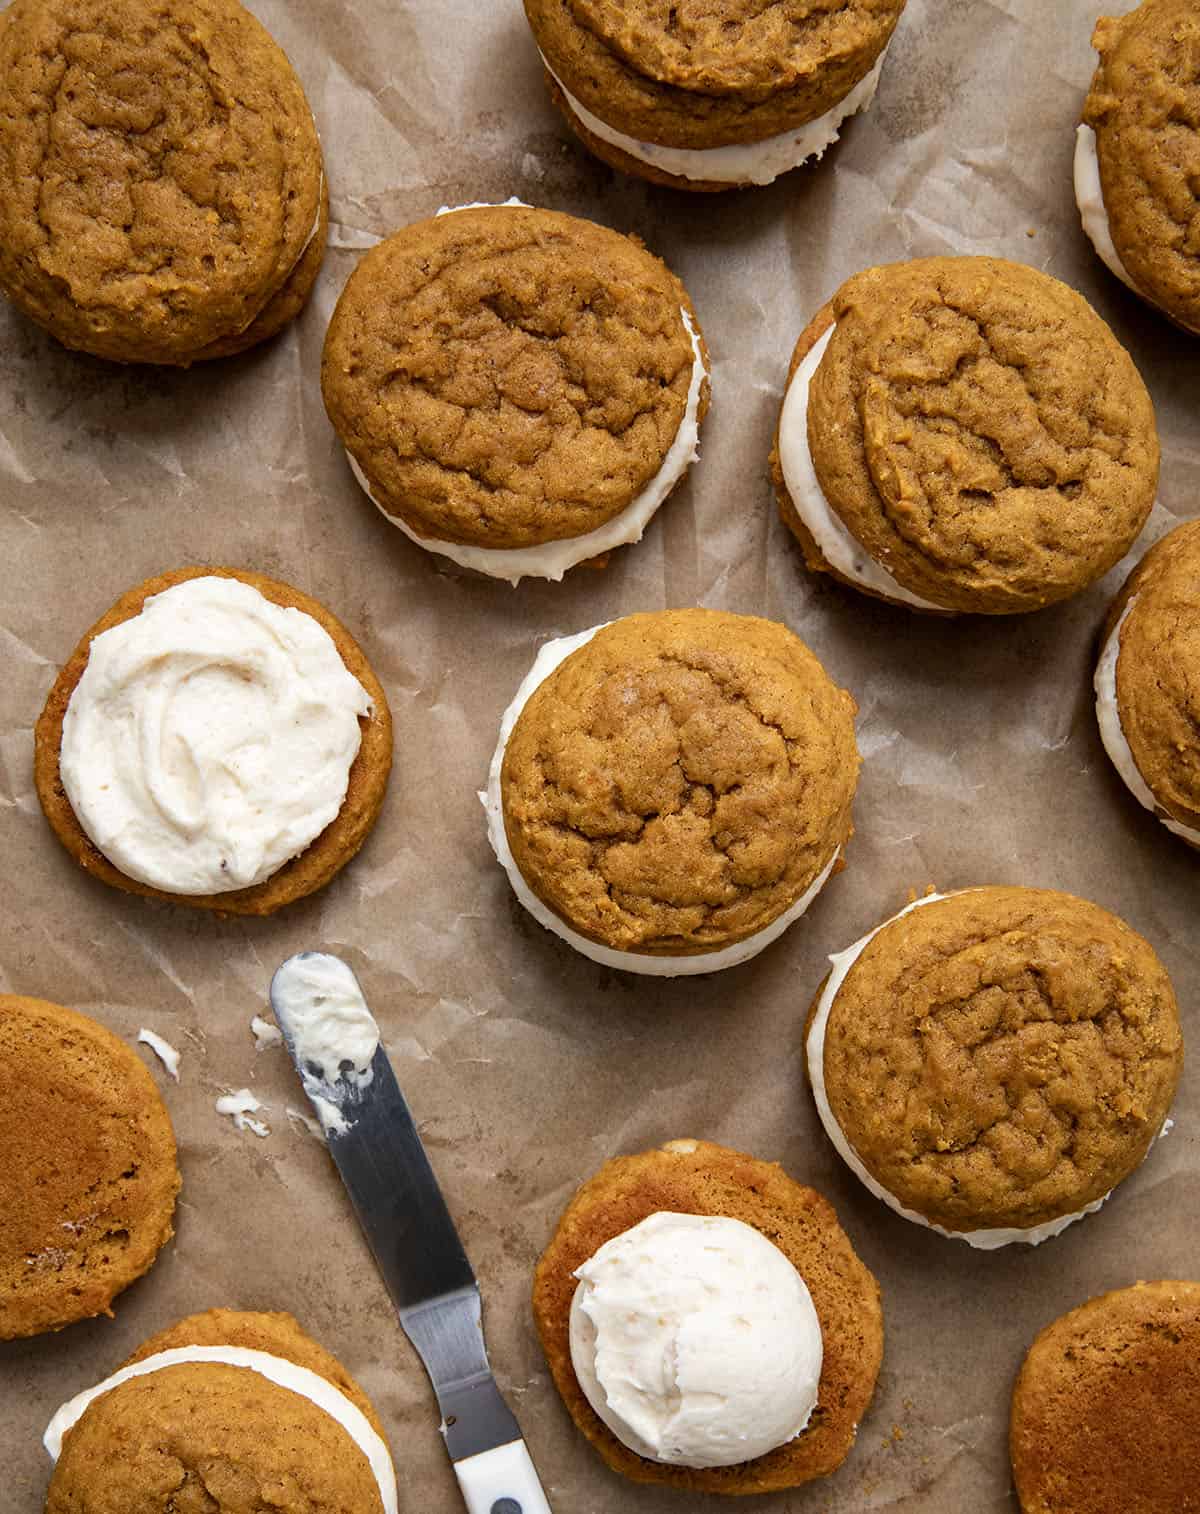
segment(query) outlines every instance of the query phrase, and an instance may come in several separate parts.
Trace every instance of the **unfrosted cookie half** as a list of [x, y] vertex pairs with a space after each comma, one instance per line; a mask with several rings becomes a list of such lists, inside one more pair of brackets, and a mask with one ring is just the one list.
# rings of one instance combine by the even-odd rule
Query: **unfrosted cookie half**
[[1084, 107], [1076, 145], [1075, 190], [1085, 230], [1108, 268], [1139, 295], [1189, 331], [1200, 331], [1200, 215], [1193, 190], [1200, 175], [1200, 13], [1192, 0], [1147, 0], [1123, 16], [1099, 18], [1091, 41], [1100, 58]]
[[884, 52], [904, 6], [904, 0], [794, 0], [767, 6], [749, 0], [613, 3], [609, 0], [525, 0], [526, 14], [542, 55], [551, 95], [576, 133], [597, 156], [622, 170], [673, 187], [706, 192], [765, 183], [825, 151], [848, 115], [865, 108], [873, 97]]
[[1014, 1480], [1022, 1514], [1181, 1514], [1195, 1506], [1200, 1480], [1200, 1282], [1165, 1280], [1138, 1283], [1094, 1298], [1049, 1324], [1035, 1339], [1021, 1367], [1012, 1396], [1009, 1446]]
[[1095, 680], [1097, 718], [1105, 747], [1131, 793], [1173, 833], [1195, 848], [1200, 842], [1200, 521], [1184, 522], [1153, 546], [1131, 573], [1108, 613]]
[[235, 0], [14, 0], [0, 18], [0, 288], [22, 310], [65, 344], [115, 361], [182, 365], [238, 351], [275, 333], [305, 303], [324, 252], [325, 188], [320, 145], [308, 102], [286, 56], [257, 20]]
[[811, 1008], [806, 1035], [808, 1072], [818, 1112], [834, 1145], [871, 1192], [905, 1217], [984, 1249], [1044, 1241], [1094, 1209], [1139, 1165], [1163, 1126], [1180, 1075], [1183, 1049], [1176, 1001], [1168, 975], [1151, 946], [1120, 919], [1093, 903], [1059, 892], [1018, 887], [983, 887], [918, 901], [839, 955]]
[[835, 686], [810, 650], [782, 624], [752, 617], [692, 608], [635, 615], [545, 647], [504, 718], [485, 796], [491, 841], [525, 907], [578, 950], [610, 966], [655, 975], [707, 972], [746, 960], [774, 939], [803, 911], [838, 863], [851, 831], [851, 808], [860, 761], [854, 741], [854, 700]]
[[378, 1416], [363, 1391], [337, 1360], [303, 1332], [291, 1315], [214, 1310], [184, 1319], [144, 1343], [114, 1375], [65, 1404], [51, 1422], [44, 1440], [55, 1465], [46, 1500], [46, 1514], [73, 1514], [85, 1505], [91, 1514], [125, 1514], [132, 1509], [160, 1514], [186, 1509], [270, 1509], [282, 1514], [397, 1514], [396, 1479]]
[[[637, 1482], [657, 1483], [693, 1493], [753, 1494], [784, 1490], [833, 1473], [846, 1458], [871, 1401], [882, 1358], [883, 1322], [878, 1283], [855, 1253], [830, 1204], [819, 1194], [789, 1177], [780, 1166], [707, 1141], [680, 1138], [653, 1150], [611, 1160], [579, 1189], [566, 1208], [536, 1268], [533, 1287], [534, 1316], [552, 1376], [573, 1420], [610, 1467]], [[595, 1411], [572, 1363], [572, 1316], [581, 1270], [594, 1258], [600, 1271], [591, 1279], [600, 1289], [606, 1267], [615, 1265], [602, 1248], [652, 1217], [720, 1217], [749, 1226], [776, 1247], [802, 1280], [819, 1323], [821, 1346], [816, 1405], [803, 1428], [773, 1449], [742, 1462], [702, 1467], [666, 1463], [631, 1450]], [[706, 1334], [723, 1316], [719, 1285], [714, 1296], [695, 1298], [671, 1349], [642, 1357], [633, 1384], [636, 1397], [659, 1397], [669, 1407], [704, 1389], [705, 1378], [721, 1379], [720, 1349]], [[629, 1339], [614, 1345], [634, 1346], [655, 1317], [644, 1307], [636, 1318], [631, 1312]], [[685, 1244], [679, 1256], [681, 1280], [704, 1269], [689, 1269]], [[705, 1244], [702, 1228], [693, 1227], [684, 1243]], [[712, 1399], [696, 1406], [698, 1415], [717, 1411]], [[671, 1279], [663, 1277], [662, 1299], [672, 1297]], [[736, 1309], [724, 1328], [737, 1332]], [[771, 1307], [771, 1299], [754, 1301], [751, 1308]]]
[[87, 632], [56, 679], [35, 729], [35, 783], [43, 810], [58, 839], [86, 872], [122, 890], [225, 913], [265, 915], [326, 885], [363, 845], [382, 807], [392, 760], [392, 722], [384, 690], [352, 635], [323, 605], [293, 587], [242, 569], [192, 567], [164, 573], [128, 592]]
[[808, 566], [888, 601], [930, 612], [1008, 614], [1040, 608], [1078, 592], [1113, 566], [1133, 543], [1153, 506], [1160, 450], [1151, 400], [1129, 356], [1093, 309], [1068, 286], [1024, 265], [983, 257], [938, 257], [868, 269], [847, 281], [803, 332], [794, 352], [771, 460], [781, 515], [803, 546]]
[[457, 208], [405, 228], [368, 252], [349, 279], [331, 319], [321, 367], [326, 408], [362, 486], [384, 515], [418, 544], [492, 577], [561, 577], [568, 568], [640, 537], [653, 514], [698, 454], [698, 431], [709, 397], [707, 357], [695, 312], [680, 281], [638, 242], [595, 223], [515, 203]]
[[0, 1236], [0, 1340], [30, 1336], [110, 1311], [113, 1298], [148, 1269], [173, 1233], [172, 1218], [180, 1182], [171, 1121], [153, 1079], [134, 1051], [97, 1020], [42, 999], [0, 994]]

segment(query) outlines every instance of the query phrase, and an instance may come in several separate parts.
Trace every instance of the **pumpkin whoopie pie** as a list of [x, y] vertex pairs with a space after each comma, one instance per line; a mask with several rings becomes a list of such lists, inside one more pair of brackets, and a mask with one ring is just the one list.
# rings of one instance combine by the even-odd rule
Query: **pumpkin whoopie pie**
[[690, 1492], [749, 1494], [784, 1490], [836, 1471], [848, 1454], [872, 1398], [882, 1358], [883, 1324], [878, 1284], [853, 1250], [828, 1201], [772, 1164], [709, 1142], [681, 1138], [654, 1150], [609, 1161], [570, 1201], [535, 1271], [532, 1308], [550, 1370], [570, 1415], [610, 1467], [635, 1481], [659, 1483]]
[[110, 1310], [113, 1298], [148, 1269], [173, 1233], [172, 1220], [180, 1180], [171, 1121], [152, 1076], [129, 1046], [96, 1020], [65, 1007], [37, 998], [0, 994], [0, 1242], [0, 1340], [52, 1331]]
[[515, 582], [526, 575], [559, 580], [569, 568], [641, 537], [650, 519], [698, 455], [698, 433], [709, 399], [707, 354], [694, 309], [680, 281], [636, 240], [581, 219], [512, 202], [450, 209], [396, 233], [364, 255], [341, 294], [327, 333], [322, 366], [324, 403], [360, 484], [385, 517], [418, 544], [474, 571]]
[[868, 269], [847, 280], [802, 333], [792, 358], [771, 464], [782, 518], [802, 546], [808, 567], [881, 599], [927, 612], [1005, 614], [1033, 610], [1069, 597], [1108, 571], [1132, 545], [1153, 506], [1160, 453], [1151, 398], [1130, 358], [1098, 315], [1074, 290], [1033, 268], [989, 257], [933, 257]]
[[758, 0], [594, 0], [525, 0], [526, 14], [540, 50], [551, 95], [573, 130], [598, 157], [623, 171], [675, 188], [710, 192], [773, 181], [779, 175], [825, 152], [847, 117], [866, 108], [875, 94], [884, 53], [904, 6], [904, 0], [793, 0], [765, 6]]
[[1184, 522], [1155, 544], [1134, 568], [1108, 613], [1095, 680], [1097, 718], [1106, 750], [1131, 793], [1174, 834], [1200, 849], [1200, 521]]
[[66, 345], [118, 362], [181, 365], [236, 353], [275, 334], [305, 303], [323, 259], [328, 208], [320, 144], [307, 100], [286, 56], [257, 20], [235, 0], [13, 0], [0, 17], [0, 292]]
[[806, 645], [780, 623], [703, 608], [634, 615], [545, 645], [502, 720], [485, 796], [490, 840], [521, 902], [543, 924], [593, 960], [634, 972], [667, 976], [717, 970], [756, 955], [802, 913], [836, 867], [852, 830], [851, 809], [860, 761], [854, 739], [854, 700], [834, 684]]
[[224, 568], [191, 567], [160, 574], [127, 593], [88, 631], [58, 676], [35, 729], [35, 781], [44, 812], [60, 841], [86, 872], [126, 891], [226, 913], [265, 915], [323, 886], [358, 852], [381, 809], [392, 758], [391, 718], [385, 694], [360, 648], [340, 621], [309, 595], [256, 573]]

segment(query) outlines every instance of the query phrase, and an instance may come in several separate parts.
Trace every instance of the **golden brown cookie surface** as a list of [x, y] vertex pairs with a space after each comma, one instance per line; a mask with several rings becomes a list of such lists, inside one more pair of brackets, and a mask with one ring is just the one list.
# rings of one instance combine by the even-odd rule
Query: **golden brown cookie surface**
[[1101, 57], [1084, 107], [1083, 119], [1095, 132], [1103, 198], [1113, 242], [1123, 266], [1138, 289], [1185, 327], [1200, 328], [1200, 215], [1193, 189], [1200, 176], [1200, 14], [1192, 0], [1146, 0], [1134, 10], [1117, 18], [1101, 17], [1091, 40]]
[[1110, 634], [1126, 608], [1131, 606], [1122, 626], [1116, 673], [1117, 702], [1121, 729], [1139, 771], [1162, 811], [1192, 830], [1200, 830], [1200, 522], [1190, 520], [1156, 543], [1132, 572], [1110, 613], [1108, 627]]
[[180, 1183], [171, 1121], [150, 1073], [130, 1047], [93, 1019], [44, 1000], [0, 994], [0, 1238], [0, 1339], [11, 1339], [59, 1329], [78, 1320], [110, 1311], [111, 1299], [148, 1269], [172, 1233], [172, 1216]]
[[1053, 891], [1014, 887], [988, 887], [964, 891], [920, 906], [884, 925], [852, 965], [828, 1011], [823, 1058], [826, 1097], [835, 1119], [869, 1174], [906, 1207], [947, 1230], [1028, 1229], [1079, 1211], [1105, 1196], [1138, 1166], [1164, 1123], [1180, 1073], [1183, 1051], [1176, 1002], [1167, 973], [1149, 944], [1116, 916], [1087, 901]]
[[[326, 885], [362, 847], [382, 807], [392, 760], [392, 721], [385, 693], [361, 649], [341, 622], [317, 601], [293, 587], [252, 572], [225, 568], [191, 567], [159, 574], [126, 593], [84, 636], [58, 675], [35, 727], [34, 777], [39, 800], [53, 831], [73, 858], [91, 875], [128, 892], [230, 914], [266, 915]], [[306, 849], [258, 885], [212, 896], [169, 894], [127, 876], [106, 859], [80, 826], [61, 781], [60, 761], [63, 721], [72, 695], [86, 667], [91, 640], [104, 631], [139, 614], [146, 599], [189, 579], [208, 576], [231, 577], [250, 585], [272, 603], [301, 610], [317, 621], [332, 638], [345, 666], [361, 683], [373, 701], [370, 715], [360, 718], [361, 744], [349, 774], [346, 796], [337, 817]]]
[[[269, 1509], [275, 1514], [381, 1514], [383, 1505], [369, 1461], [344, 1428], [308, 1399], [243, 1367], [208, 1362], [171, 1365], [122, 1383], [94, 1401], [67, 1435], [47, 1495], [46, 1514], [165, 1514], [194, 1509], [209, 1514], [236, 1514]], [[283, 1357], [326, 1378], [357, 1405], [381, 1434], [372, 1406], [338, 1362], [307, 1336], [287, 1314], [243, 1314], [221, 1310], [188, 1318], [144, 1344], [130, 1362], [185, 1345], [233, 1345]]]
[[[745, 1494], [785, 1489], [833, 1472], [846, 1458], [873, 1394], [883, 1350], [883, 1323], [877, 1281], [857, 1257], [831, 1206], [815, 1191], [793, 1181], [777, 1166], [706, 1141], [678, 1140], [658, 1149], [609, 1161], [570, 1201], [536, 1269], [533, 1291], [534, 1314], [551, 1373], [572, 1418], [611, 1468], [638, 1482], [660, 1482], [688, 1491]], [[625, 1447], [593, 1412], [577, 1381], [570, 1358], [569, 1315], [577, 1282], [572, 1273], [609, 1240], [660, 1211], [735, 1218], [760, 1231], [787, 1256], [807, 1284], [821, 1325], [824, 1351], [817, 1407], [806, 1429], [793, 1440], [756, 1460], [725, 1468], [694, 1469], [651, 1462]]]
[[564, 661], [529, 698], [508, 740], [501, 775], [505, 829], [515, 862], [529, 887], [575, 931], [612, 949], [672, 955], [719, 950], [758, 932], [796, 903], [851, 834], [850, 813], [859, 763], [853, 729], [854, 701], [832, 683], [816, 658], [784, 625], [751, 617], [695, 609], [629, 616], [606, 627]]
[[480, 547], [523, 548], [592, 532], [625, 509], [660, 470], [686, 411], [696, 356], [681, 311], [698, 327], [686, 291], [665, 265], [632, 240], [601, 226], [563, 214], [517, 206], [464, 209], [409, 226], [371, 250], [356, 267], [337, 305], [325, 343], [321, 382], [327, 410], [340, 438], [362, 469], [379, 504], [421, 536]]
[[1017, 1379], [1012, 1397], [1010, 1456], [1022, 1514], [1188, 1514], [1200, 1509], [1200, 1283], [1189, 1281], [1144, 1282], [1094, 1298], [1046, 1327], [1033, 1342]]
[[817, 475], [830, 507], [854, 538], [909, 591], [947, 610], [1014, 614], [1070, 596], [1107, 571], [1130, 548], [1151, 509], [1157, 481], [1159, 451], [1151, 400], [1132, 362], [1102, 320], [1074, 291], [1034, 269], [994, 258], [927, 258], [865, 270], [842, 285], [832, 301], [835, 329], [809, 388], [808, 435]]
[[297, 267], [321, 210], [322, 155], [307, 101], [286, 57], [260, 24], [235, 0], [14, 0], [0, 19], [0, 287], [24, 312], [68, 345], [117, 361], [188, 364], [212, 344], [232, 343], [279, 293]]
[[634, 139], [688, 150], [759, 141], [819, 117], [841, 100], [869, 71], [889, 39], [903, 9], [904, 0], [787, 0], [770, 6], [730, 0], [669, 5], [652, 0], [627, 5], [605, 0], [525, 0], [526, 15], [548, 66], [571, 94], [609, 126]]

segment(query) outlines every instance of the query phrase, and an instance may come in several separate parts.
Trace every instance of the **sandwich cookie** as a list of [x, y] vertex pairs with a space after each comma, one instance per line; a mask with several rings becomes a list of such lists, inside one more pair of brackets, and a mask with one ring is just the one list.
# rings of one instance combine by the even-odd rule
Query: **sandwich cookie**
[[1012, 1396], [1010, 1435], [1011, 1470], [1023, 1514], [1185, 1514], [1200, 1507], [1200, 1283], [1193, 1281], [1142, 1282], [1093, 1299], [1051, 1323], [1037, 1336], [1022, 1365]]
[[771, 1164], [711, 1143], [687, 1139], [610, 1162], [573, 1197], [536, 1269], [533, 1293], [534, 1315], [553, 1378], [575, 1423], [613, 1469], [639, 1482], [655, 1482], [693, 1492], [745, 1494], [783, 1490], [831, 1473], [845, 1460], [872, 1397], [882, 1357], [883, 1329], [878, 1284], [855, 1254], [827, 1201]]
[[669, 5], [656, 0], [525, 0], [526, 14], [540, 50], [551, 97], [575, 132], [598, 158], [625, 172], [675, 188], [711, 192], [749, 185], [763, 185], [825, 151], [836, 139], [846, 118], [867, 108], [875, 94], [886, 49], [905, 0], [798, 0], [765, 6], [752, 0], [683, 0]]
[[323, 260], [328, 204], [319, 139], [304, 92], [282, 50], [238, 0], [14, 0], [0, 17], [0, 288], [18, 308], [68, 346], [119, 362], [181, 365], [237, 353], [275, 334], [304, 305]]
[[359, 482], [382, 513], [416, 543], [474, 571], [513, 582], [529, 576], [559, 580], [569, 568], [640, 539], [650, 519], [698, 455], [698, 433], [709, 402], [708, 357], [692, 303], [679, 280], [635, 240], [576, 217], [511, 203], [461, 207], [407, 227], [367, 252], [343, 289], [327, 333], [322, 366], [324, 404]]
[[1068, 894], [1017, 887], [986, 887], [920, 899], [837, 956], [808, 1016], [806, 1061], [818, 1114], [838, 1153], [873, 1194], [908, 1219], [987, 1251], [1015, 1242], [1038, 1245], [1092, 1211], [1139, 1165], [1164, 1125], [1182, 1067], [1183, 1049], [1175, 997], [1167, 973], [1149, 944], [1110, 912]]
[[803, 547], [807, 567], [891, 603], [927, 612], [1005, 614], [1033, 610], [1071, 596], [1108, 571], [1133, 544], [1153, 505], [1160, 453], [1151, 400], [1130, 358], [1098, 315], [1068, 286], [1024, 265], [983, 257], [936, 257], [869, 269], [848, 280], [802, 333], [793, 356], [770, 464], [782, 518]]
[[46, 1429], [45, 1444], [55, 1466], [45, 1505], [46, 1514], [73, 1514], [85, 1505], [90, 1514], [124, 1514], [133, 1509], [159, 1514], [187, 1508], [222, 1510], [269, 1508], [279, 1514], [397, 1514], [395, 1473], [374, 1407], [339, 1362], [302, 1331], [291, 1315], [214, 1310], [182, 1320], [145, 1343], [116, 1374], [63, 1405]]
[[1188, 331], [1200, 332], [1200, 268], [1194, 186], [1200, 174], [1200, 14], [1192, 0], [1144, 0], [1140, 6], [1119, 18], [1103, 17], [1097, 21], [1091, 42], [1100, 57], [1077, 131], [1074, 170], [1075, 195], [1086, 234], [1110, 271], [1132, 290]]
[[1132, 572], [1110, 610], [1094, 682], [1098, 723], [1104, 746], [1130, 792], [1174, 834], [1195, 848], [1200, 846], [1200, 521], [1181, 524], [1151, 548]]
[[48, 1001], [0, 994], [0, 1248], [0, 1340], [52, 1331], [97, 1314], [111, 1314], [112, 1299], [148, 1269], [173, 1233], [172, 1220], [180, 1180], [171, 1121], [150, 1073], [131, 1048], [94, 1019]]
[[391, 721], [385, 694], [358, 645], [334, 615], [306, 594], [260, 575], [228, 569], [187, 568], [159, 575], [126, 594], [85, 636], [56, 680], [35, 730], [35, 779], [41, 804], [57, 837], [86, 871], [124, 890], [231, 914], [268, 914], [326, 884], [361, 847], [381, 809], [392, 757]]
[[852, 830], [851, 808], [860, 762], [854, 738], [854, 700], [835, 686], [808, 647], [778, 622], [708, 610], [688, 609], [636, 615], [545, 645], [504, 716], [483, 802], [487, 811], [489, 840], [521, 903], [547, 928], [597, 963], [643, 974], [669, 976], [715, 971], [755, 956], [803, 913], [836, 867]]

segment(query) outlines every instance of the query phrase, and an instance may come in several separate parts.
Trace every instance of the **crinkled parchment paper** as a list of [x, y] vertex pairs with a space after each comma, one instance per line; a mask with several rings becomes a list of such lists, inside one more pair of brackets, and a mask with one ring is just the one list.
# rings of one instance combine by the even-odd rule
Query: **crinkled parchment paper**
[[[54, 1408], [180, 1314], [216, 1305], [288, 1309], [346, 1362], [373, 1395], [391, 1436], [405, 1510], [450, 1514], [461, 1507], [426, 1380], [397, 1323], [322, 1145], [284, 1113], [304, 1100], [279, 1048], [256, 1053], [248, 1026], [281, 959], [311, 946], [345, 954], [366, 987], [482, 1285], [490, 1353], [558, 1511], [603, 1514], [718, 1506], [632, 1486], [609, 1474], [569, 1422], [546, 1375], [527, 1306], [532, 1266], [570, 1192], [607, 1157], [692, 1133], [770, 1157], [826, 1193], [884, 1290], [888, 1347], [878, 1394], [848, 1464], [828, 1483], [757, 1502], [765, 1512], [893, 1510], [990, 1514], [1013, 1508], [1005, 1447], [1009, 1384], [1039, 1327], [1085, 1297], [1138, 1278], [1196, 1275], [1198, 1078], [1186, 1072], [1171, 1134], [1101, 1212], [1039, 1249], [980, 1254], [912, 1227], [872, 1200], [830, 1152], [802, 1082], [801, 1021], [826, 959], [924, 887], [1013, 881], [1075, 890], [1113, 908], [1152, 940], [1175, 976], [1188, 1035], [1194, 1034], [1200, 861], [1128, 798], [1102, 752], [1091, 709], [1093, 639], [1125, 568], [1064, 607], [1010, 620], [925, 621], [810, 578], [776, 517], [765, 466], [791, 344], [813, 310], [859, 266], [913, 255], [984, 251], [1032, 263], [1080, 288], [1131, 349], [1154, 395], [1165, 449], [1160, 504], [1137, 551], [1195, 509], [1200, 491], [1200, 345], [1144, 309], [1091, 255], [1070, 193], [1073, 131], [1091, 70], [1095, 0], [910, 0], [871, 110], [818, 165], [747, 193], [691, 197], [619, 178], [577, 147], [547, 102], [518, 0], [253, 0], [303, 77], [324, 139], [333, 210], [330, 254], [311, 306], [282, 339], [241, 359], [182, 372], [122, 369], [67, 352], [7, 308], [0, 310], [0, 844], [3, 866], [0, 988], [76, 1005], [129, 1038], [148, 1025], [184, 1053], [178, 1087], [154, 1065], [178, 1132], [184, 1181], [175, 1241], [107, 1319], [0, 1349], [0, 1508], [37, 1514], [49, 1472], [39, 1437]], [[356, 488], [322, 410], [317, 375], [325, 322], [361, 247], [442, 205], [516, 196], [637, 233], [687, 281], [714, 356], [713, 401], [698, 465], [637, 546], [558, 585], [493, 583], [448, 572], [385, 523]], [[767, 614], [793, 626], [858, 698], [864, 766], [848, 867], [782, 941], [739, 970], [672, 982], [613, 974], [577, 956], [525, 916], [489, 852], [479, 800], [498, 719], [540, 642], [634, 610], [696, 604]], [[359, 858], [324, 892], [268, 921], [227, 921], [118, 894], [80, 874], [45, 827], [31, 785], [32, 727], [54, 674], [82, 630], [134, 582], [193, 561], [248, 566], [292, 581], [328, 604], [357, 634], [387, 688], [396, 719], [396, 766], [381, 821]], [[267, 1104], [268, 1137], [238, 1132], [212, 1108], [221, 1091], [245, 1085]]]

